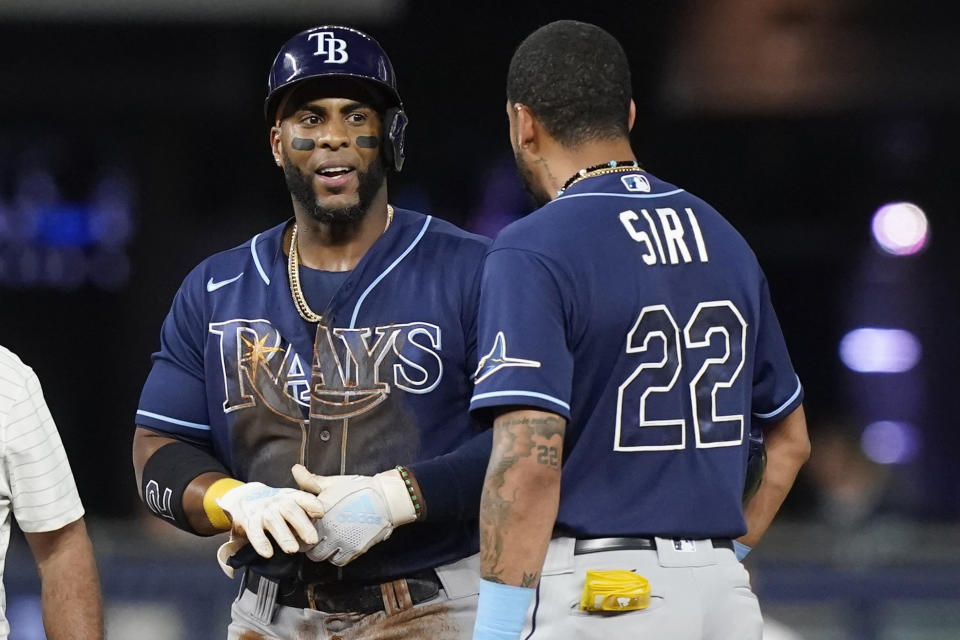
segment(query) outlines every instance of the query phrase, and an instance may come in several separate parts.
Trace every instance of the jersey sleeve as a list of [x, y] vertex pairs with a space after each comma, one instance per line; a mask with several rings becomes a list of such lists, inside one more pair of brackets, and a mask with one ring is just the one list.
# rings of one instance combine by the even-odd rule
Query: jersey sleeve
[[466, 289], [466, 297], [463, 307], [462, 324], [464, 332], [465, 361], [470, 374], [476, 369], [478, 356], [477, 334], [480, 290], [483, 266], [483, 260], [478, 260], [477, 266], [472, 276], [470, 284]]
[[206, 326], [197, 296], [191, 295], [188, 278], [175, 297], [172, 307], [162, 326], [160, 351], [153, 354], [152, 367], [142, 391], [136, 416], [136, 423], [148, 428], [202, 441], [210, 440], [210, 425], [206, 400], [203, 348]]
[[492, 446], [492, 430], [486, 429], [475, 435], [452, 452], [438, 457], [409, 465], [420, 487], [426, 506], [427, 521], [440, 521], [451, 520], [462, 521], [475, 520], [478, 515], [483, 482]]
[[549, 258], [535, 253], [518, 249], [504, 248], [491, 251], [486, 258], [482, 277], [478, 326], [478, 341], [481, 357], [474, 377], [475, 388], [470, 407], [473, 411], [507, 405], [528, 406], [552, 412], [569, 419], [573, 366], [573, 356], [568, 346], [562, 289], [557, 282], [563, 278]]
[[4, 430], [5, 458], [13, 512], [21, 529], [26, 532], [45, 532], [59, 529], [83, 516], [84, 512], [71, 469], [57, 429], [44, 399], [39, 381], [33, 371], [28, 368], [20, 395], [12, 406]]
[[767, 283], [764, 278], [761, 283], [759, 315], [753, 385], [752, 415], [754, 420], [763, 423], [773, 422], [785, 417], [800, 405], [803, 399], [803, 389], [798, 377], [794, 371], [780, 327], [772, 305]]

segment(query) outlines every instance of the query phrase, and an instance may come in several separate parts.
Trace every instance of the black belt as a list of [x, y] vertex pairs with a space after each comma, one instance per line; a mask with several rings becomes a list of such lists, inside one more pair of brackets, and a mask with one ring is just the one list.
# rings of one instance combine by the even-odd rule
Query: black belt
[[[611, 538], [577, 539], [575, 543], [574, 554], [579, 555], [606, 551], [627, 550], [657, 550], [655, 538], [643, 537], [609, 537]], [[734, 550], [732, 539], [710, 539], [714, 548], [724, 548]]]
[[[356, 613], [367, 614], [392, 608], [389, 602], [385, 606], [381, 584], [319, 583], [310, 584], [293, 580], [280, 580], [278, 587], [276, 603], [280, 605], [305, 609], [314, 609], [330, 613]], [[432, 569], [405, 577], [411, 601], [415, 605], [434, 598], [438, 595], [441, 584], [439, 579]], [[256, 595], [259, 585], [259, 580], [267, 580], [248, 570], [249, 581], [246, 579], [245, 589]]]

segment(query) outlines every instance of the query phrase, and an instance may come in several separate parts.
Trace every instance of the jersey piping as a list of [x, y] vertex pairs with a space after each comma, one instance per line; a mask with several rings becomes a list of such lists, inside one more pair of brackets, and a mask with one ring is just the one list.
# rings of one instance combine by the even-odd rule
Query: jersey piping
[[260, 232], [251, 239], [251, 252], [256, 267], [261, 277], [268, 286], [270, 285], [270, 280], [263, 268], [256, 250], [257, 241], [261, 234]]
[[493, 397], [516, 396], [532, 397], [542, 399], [556, 404], [570, 411], [570, 405], [562, 400], [546, 394], [536, 392], [517, 390], [508, 390], [506, 391], [490, 392], [474, 395], [471, 402]]
[[137, 414], [167, 422], [169, 423], [196, 429], [205, 430], [211, 430], [211, 426], [181, 420], [155, 413], [143, 410], [137, 410]]
[[686, 191], [683, 189], [676, 189], [668, 192], [649, 194], [623, 194], [596, 192], [578, 193], [559, 196], [553, 202], [564, 199], [580, 197], [605, 197], [651, 199], [660, 198], [679, 194]]
[[419, 233], [407, 248], [374, 280], [360, 296], [354, 309], [349, 326], [350, 329], [355, 328], [355, 324], [360, 308], [368, 294], [381, 282], [383, 278], [393, 270], [419, 243], [425, 234], [434, 216], [427, 216]]
[[797, 375], [797, 388], [790, 398], [780, 405], [778, 408], [771, 412], [767, 413], [758, 413], [754, 412], [752, 415], [757, 418], [766, 419], [771, 418], [776, 416], [793, 402], [802, 391], [802, 385]]

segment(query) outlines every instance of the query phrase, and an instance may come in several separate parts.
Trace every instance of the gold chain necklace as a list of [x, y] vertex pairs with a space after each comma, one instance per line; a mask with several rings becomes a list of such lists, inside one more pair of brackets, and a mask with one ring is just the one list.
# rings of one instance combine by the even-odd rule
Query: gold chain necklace
[[640, 167], [636, 160], [631, 161], [611, 161], [604, 164], [586, 168], [580, 170], [569, 179], [566, 182], [557, 192], [557, 198], [561, 195], [568, 189], [581, 180], [592, 177], [618, 172], [637, 171]]
[[[307, 302], [300, 283], [299, 272], [299, 254], [297, 244], [297, 224], [295, 223], [292, 230], [288, 259], [288, 278], [294, 305], [299, 315], [308, 322], [317, 323], [322, 322], [322, 316], [314, 312], [310, 307]], [[387, 204], [387, 221], [383, 231], [384, 234], [391, 224], [394, 214], [393, 206]]]

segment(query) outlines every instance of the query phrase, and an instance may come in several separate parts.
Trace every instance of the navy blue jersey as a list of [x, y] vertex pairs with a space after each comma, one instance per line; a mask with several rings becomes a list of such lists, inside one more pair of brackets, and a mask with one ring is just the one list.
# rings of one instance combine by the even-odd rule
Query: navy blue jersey
[[473, 410], [523, 404], [567, 417], [558, 530], [581, 537], [626, 536], [738, 537], [746, 532], [741, 503], [751, 422], [772, 422], [790, 413], [803, 400], [800, 383], [792, 368], [761, 269], [744, 239], [707, 203], [644, 172], [607, 174], [582, 180], [552, 202], [503, 230], [489, 251], [483, 272], [479, 325], [480, 360], [471, 406]]
[[[263, 232], [242, 245], [207, 258], [187, 276], [162, 327], [161, 343], [140, 399], [136, 424], [205, 446], [241, 481], [258, 481], [274, 487], [296, 487], [290, 467], [299, 461], [317, 475], [372, 474], [401, 465], [425, 465], [424, 478], [436, 476], [430, 462], [452, 452], [481, 431], [468, 413], [472, 373], [476, 366], [476, 318], [481, 263], [489, 241], [434, 218], [397, 208], [393, 222], [339, 286], [328, 303], [309, 301], [324, 319], [319, 325], [303, 321], [296, 311], [288, 284], [286, 247], [280, 246], [288, 222]], [[343, 579], [373, 579], [407, 574], [470, 554], [476, 549], [476, 522], [451, 520], [445, 523], [415, 523], [399, 528], [392, 537], [343, 569]], [[428, 517], [437, 511], [428, 499]], [[482, 467], [475, 484], [482, 483]]]

